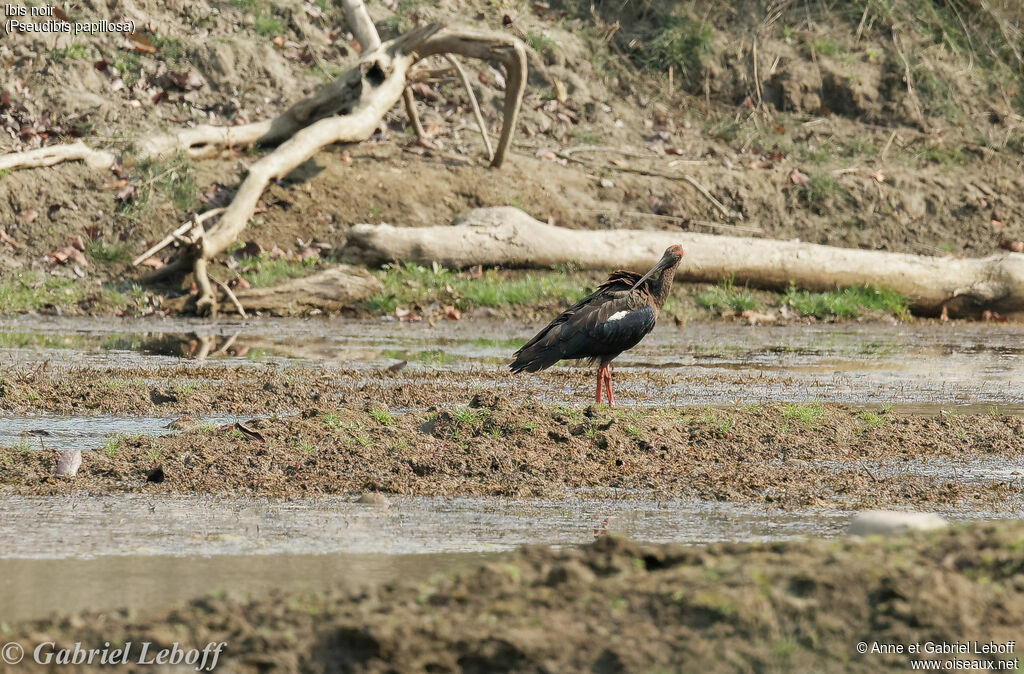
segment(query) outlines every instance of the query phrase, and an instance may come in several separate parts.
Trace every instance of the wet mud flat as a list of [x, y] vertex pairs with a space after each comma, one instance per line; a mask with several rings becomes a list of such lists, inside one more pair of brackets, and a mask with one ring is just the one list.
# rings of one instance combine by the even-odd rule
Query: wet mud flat
[[[944, 506], [987, 511], [1020, 511], [1024, 446], [1024, 333], [1019, 326], [860, 324], [751, 327], [717, 324], [662, 327], [617, 362], [613, 376], [619, 408], [590, 406], [594, 378], [586, 368], [559, 367], [537, 375], [516, 378], [503, 369], [509, 355], [534, 329], [500, 321], [446, 322], [435, 326], [374, 321], [302, 320], [205, 323], [190, 321], [124, 321], [114, 331], [100, 321], [51, 319], [42, 321], [7, 320], [0, 350], [0, 489], [17, 494], [118, 493], [200, 494], [292, 498], [381, 492], [406, 495], [559, 498], [569, 494], [746, 502], [788, 507]], [[54, 479], [50, 449], [89, 449], [74, 480]]]
[[[118, 413], [140, 415], [190, 414], [210, 410], [241, 414], [300, 409], [314, 399], [330, 404], [370, 401], [396, 407], [424, 407], [462, 404], [478, 390], [489, 389], [512, 398], [576, 405], [593, 396], [593, 373], [585, 367], [559, 366], [541, 374], [515, 377], [505, 370], [510, 354], [534, 334], [537, 325], [495, 320], [445, 321], [435, 325], [362, 320], [271, 320], [207, 323], [185, 320], [123, 321], [114, 326], [94, 319], [0, 320], [0, 415], [47, 411], [62, 414]], [[934, 406], [934, 410], [966, 407], [983, 412], [992, 406], [1024, 414], [1024, 326], [918, 322], [898, 325], [845, 323], [750, 327], [737, 324], [696, 322], [684, 326], [660, 325], [642, 344], [615, 360], [613, 377], [619, 405], [628, 406], [685, 406], [777, 401]]]
[[[1024, 501], [1024, 465], [1024, 417], [999, 413], [918, 415], [821, 403], [744, 405], [721, 408], [611, 408], [508, 401], [504, 396], [483, 391], [457, 407], [395, 410], [367, 402], [348, 406], [312, 405], [293, 415], [270, 416], [222, 426], [182, 420], [183, 431], [173, 436], [120, 435], [96, 451], [85, 451], [76, 478], [53, 478], [53, 456], [28, 444], [0, 449], [0, 489], [9, 494], [36, 495], [83, 493], [213, 494], [289, 498], [378, 492], [426, 496], [561, 497], [582, 492], [624, 498], [647, 494], [661, 497], [759, 503], [782, 507], [815, 506], [854, 508], [899, 505], [948, 505], [989, 510], [1020, 510]], [[962, 480], [956, 466], [973, 477]]]
[[[682, 661], [710, 671], [905, 671], [906, 658], [859, 656], [853, 647], [867, 637], [897, 641], [977, 638], [1002, 640], [1024, 585], [1004, 551], [1020, 549], [1021, 528], [1010, 520], [1024, 513], [1024, 337], [1015, 326], [780, 326], [754, 329], [724, 324], [667, 327], [615, 362], [616, 409], [592, 405], [593, 374], [570, 366], [519, 379], [502, 367], [534, 327], [487, 321], [421, 325], [358, 321], [152, 322], [109, 326], [72, 321], [11, 322], [0, 343], [0, 514], [8, 525], [0, 534], [0, 575], [8, 580], [9, 637], [29, 642], [151, 641], [155, 644], [229, 642], [229, 671], [285, 670], [322, 671], [339, 661], [350, 671], [674, 671]], [[957, 524], [954, 531], [881, 544], [838, 540], [853, 511], [868, 507], [930, 510]], [[54, 450], [83, 450], [76, 477], [54, 477]], [[205, 581], [172, 587], [186, 569]], [[19, 586], [53, 589], [25, 597]], [[90, 578], [80, 583], [51, 582], [49, 578]]]
[[[1009, 661], [1019, 657], [1019, 627], [1024, 620], [1024, 524], [991, 522], [891, 539], [852, 539], [713, 544], [705, 547], [641, 544], [607, 536], [581, 548], [528, 547], [495, 561], [427, 580], [406, 580], [360, 588], [333, 587], [304, 592], [272, 592], [254, 600], [216, 593], [171, 610], [86, 612], [12, 625], [5, 638], [32, 644], [54, 640], [59, 648], [100, 647], [115, 633], [125, 642], [201, 647], [210, 642], [227, 642], [223, 663], [232, 671], [482, 671], [677, 671], [681, 668], [713, 672], [796, 671], [847, 672], [908, 671], [911, 659]], [[1004, 653], [931, 654], [927, 645], [974, 643], [1003, 647]], [[858, 643], [903, 644], [904, 654], [858, 653]], [[908, 644], [922, 644], [921, 655], [907, 655]]]

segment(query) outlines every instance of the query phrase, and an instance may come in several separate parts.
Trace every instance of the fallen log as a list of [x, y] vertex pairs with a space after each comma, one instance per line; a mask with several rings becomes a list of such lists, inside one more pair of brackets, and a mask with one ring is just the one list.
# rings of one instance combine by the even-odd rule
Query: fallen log
[[[233, 291], [237, 301], [249, 312], [260, 311], [279, 316], [308, 315], [314, 313], [332, 313], [382, 291], [382, 285], [376, 278], [364, 270], [346, 265], [337, 265], [326, 270], [304, 277], [290, 280], [272, 287], [241, 289]], [[237, 310], [236, 305], [224, 304], [224, 311]]]
[[840, 286], [871, 285], [888, 287], [908, 297], [912, 311], [921, 315], [937, 315], [945, 309], [951, 315], [968, 315], [985, 309], [1008, 313], [1024, 311], [1024, 254], [1004, 253], [976, 259], [944, 258], [842, 248], [799, 242], [693, 233], [628, 230], [570, 230], [537, 221], [515, 207], [477, 209], [457, 218], [450, 226], [413, 228], [363, 224], [350, 228], [345, 253], [348, 260], [371, 264], [400, 260], [462, 268], [477, 265], [546, 268], [571, 262], [585, 268], [647, 270], [669, 244], [681, 243], [687, 251], [676, 278], [693, 281], [714, 282], [731, 277], [738, 283], [770, 288], [784, 288], [791, 283], [809, 290], [829, 290]]

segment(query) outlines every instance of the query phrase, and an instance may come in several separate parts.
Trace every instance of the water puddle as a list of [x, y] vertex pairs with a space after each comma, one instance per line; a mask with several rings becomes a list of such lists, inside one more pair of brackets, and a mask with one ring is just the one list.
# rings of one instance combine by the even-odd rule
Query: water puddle
[[390, 555], [505, 551], [526, 543], [565, 545], [584, 543], [603, 533], [615, 533], [643, 541], [704, 543], [722, 540], [775, 540], [805, 535], [833, 535], [843, 528], [849, 513], [833, 510], [784, 511], [737, 504], [684, 501], [656, 501], [644, 497], [625, 499], [572, 498], [558, 501], [463, 497], [457, 498], [393, 497], [388, 508], [353, 503], [347, 498], [324, 498], [287, 501], [179, 496], [119, 495], [79, 497], [34, 497], [6, 496], [0, 499], [0, 558], [76, 558], [118, 555], [198, 556], [253, 554], [375, 554]]
[[[842, 324], [757, 326], [717, 322], [659, 326], [642, 344], [615, 360], [616, 389], [622, 404], [665, 405], [726, 404], [738, 401], [822, 401], [880, 404], [998, 407], [1005, 412], [1024, 412], [1024, 325], [979, 323]], [[37, 362], [48, 359], [53, 367], [80, 363], [101, 366], [155, 366], [191, 362], [198, 366], [254, 367], [269, 362], [364, 371], [367, 382], [379, 382], [378, 371], [405, 361], [404, 370], [386, 380], [393, 385], [413, 384], [441, 370], [460, 372], [458, 384], [471, 391], [485, 383], [494, 388], [522, 387], [520, 379], [495, 378], [511, 355], [539, 326], [497, 321], [443, 321], [435, 325], [364, 320], [277, 320], [204, 322], [185, 320], [122, 321], [112, 330], [110, 324], [92, 319], [13, 319], [0, 322], [0, 362]], [[582, 392], [554, 377], [526, 376], [540, 399], [555, 402], [577, 401]]]
[[[0, 416], [0, 446], [21, 446], [31, 449], [64, 450], [91, 450], [103, 447], [108, 438], [124, 435], [167, 435], [177, 431], [170, 426], [176, 417], [130, 417], [100, 416], [78, 417], [42, 415], [38, 416], [14, 417]], [[216, 416], [200, 419], [196, 423], [220, 426], [240, 421], [238, 417]]]
[[[356, 504], [338, 497], [281, 502], [255, 499], [129, 495], [90, 497], [0, 497], [0, 613], [7, 622], [84, 609], [103, 610], [126, 606], [139, 609], [171, 605], [204, 593], [226, 589], [243, 595], [276, 589], [313, 591], [335, 584], [424, 580], [433, 574], [471, 567], [525, 543], [574, 545], [611, 532], [645, 542], [705, 543], [724, 540], [764, 541], [806, 536], [835, 536], [844, 530], [851, 512], [825, 509], [786, 511], [728, 503], [572, 498], [562, 501], [453, 498], [394, 497], [388, 507]], [[942, 513], [955, 520], [1001, 516], [993, 513]]]

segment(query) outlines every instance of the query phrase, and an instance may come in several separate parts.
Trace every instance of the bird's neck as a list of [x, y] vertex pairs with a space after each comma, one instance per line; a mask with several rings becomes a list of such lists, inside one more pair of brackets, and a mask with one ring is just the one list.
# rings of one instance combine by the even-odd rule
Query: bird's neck
[[647, 287], [656, 305], [659, 309], [663, 306], [670, 292], [678, 264], [667, 268], [657, 275], [648, 280]]

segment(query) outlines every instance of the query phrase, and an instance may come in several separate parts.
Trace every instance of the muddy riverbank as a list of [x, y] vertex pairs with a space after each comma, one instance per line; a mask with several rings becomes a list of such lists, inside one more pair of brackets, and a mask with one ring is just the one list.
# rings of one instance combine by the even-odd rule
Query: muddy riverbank
[[[58, 647], [100, 647], [115, 634], [120, 642], [201, 648], [209, 642], [227, 642], [223, 663], [233, 671], [326, 671], [342, 662], [346, 671], [675, 671], [681, 662], [707, 672], [802, 671], [845, 672], [907, 671], [910, 658], [949, 660], [1014, 660], [1024, 608], [1021, 556], [1024, 529], [1020, 523], [989, 523], [886, 541], [818, 540], [754, 544], [728, 543], [699, 547], [639, 544], [605, 536], [588, 546], [558, 550], [536, 547], [456, 574], [353, 589], [321, 588], [311, 592], [274, 592], [251, 600], [216, 593], [171, 610], [78, 613], [14, 626], [4, 637], [30, 646], [54, 640]], [[926, 645], [974, 642], [1006, 645], [1010, 653], [934, 655]], [[922, 655], [858, 653], [858, 643], [922, 644]]]
[[[242, 494], [283, 498], [378, 491], [392, 494], [551, 497], [581, 490], [611, 492], [626, 497], [639, 492], [682, 498], [763, 503], [784, 506], [825, 505], [856, 508], [884, 505], [967, 504], [999, 509], [1021, 507], [1024, 485], [1012, 466], [1024, 449], [1024, 416], [994, 414], [920, 416], [819, 404], [774, 404], [713, 408], [615, 409], [508, 402], [491, 393], [480, 393], [460, 407], [393, 412], [384, 406], [310, 406], [293, 416], [267, 417], [224, 426], [198, 424], [176, 436], [118, 436], [99, 451], [86, 452], [76, 478], [53, 478], [53, 456], [34, 448], [44, 437], [0, 450], [0, 482], [6, 492], [23, 494], [118, 493]], [[1007, 459], [991, 480], [958, 480], [955, 466], [945, 472], [924, 470], [914, 463], [952, 458], [959, 461]]]
[[[212, 324], [179, 321], [125, 322], [116, 333], [100, 323], [50, 320], [26, 330], [23, 321], [10, 321], [0, 357], [0, 485], [18, 494], [129, 493], [244, 495], [281, 498], [378, 492], [424, 496], [472, 495], [543, 498], [586, 493], [779, 505], [849, 508], [883, 505], [937, 506], [1010, 512], [1020, 508], [1024, 459], [1024, 382], [1019, 329], [1013, 326], [714, 326], [663, 327], [617, 361], [614, 378], [620, 408], [591, 407], [593, 376], [586, 368], [562, 367], [527, 377], [511, 376], [503, 364], [534, 328], [497, 321], [433, 326], [367, 321], [264, 321]], [[82, 469], [74, 480], [52, 478], [52, 448], [86, 450]]]

